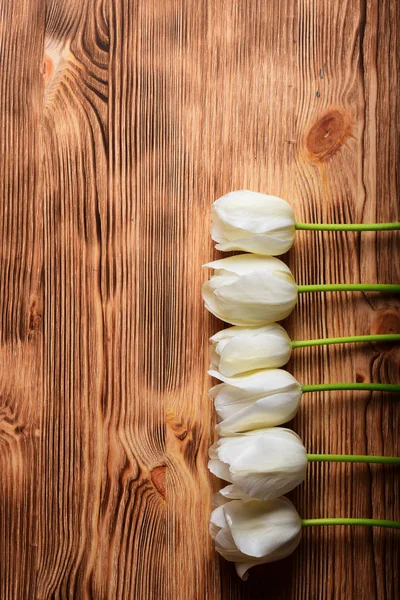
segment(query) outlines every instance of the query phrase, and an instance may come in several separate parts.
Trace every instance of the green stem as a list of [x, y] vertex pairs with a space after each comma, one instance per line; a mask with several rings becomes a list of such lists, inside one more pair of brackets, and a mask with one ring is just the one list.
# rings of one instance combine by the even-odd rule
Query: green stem
[[330, 224], [308, 223], [295, 223], [295, 229], [300, 230], [337, 231], [375, 231], [396, 230], [400, 230], [400, 222], [395, 222], [391, 223], [380, 223], [346, 224]]
[[400, 457], [373, 456], [363, 455], [323, 454], [307, 454], [307, 457], [310, 462], [317, 462], [321, 461], [326, 462], [339, 462], [362, 463], [392, 464], [396, 465], [400, 465]]
[[294, 341], [291, 342], [293, 349], [303, 347], [338, 344], [362, 342], [383, 342], [400, 341], [400, 334], [378, 334], [376, 335], [371, 335], [351, 336], [331, 338], [326, 338], [306, 340]]
[[302, 385], [301, 388], [303, 393], [310, 392], [322, 391], [341, 390], [362, 390], [377, 391], [396, 392], [400, 392], [400, 385], [396, 384], [368, 383], [330, 383], [328, 384], [322, 384]]
[[317, 519], [302, 519], [302, 526], [305, 527], [319, 525], [317, 526], [338, 525], [343, 525], [374, 526], [390, 528], [400, 529], [400, 522], [396, 521], [384, 520], [377, 519], [355, 518], [321, 518]]
[[300, 285], [297, 286], [298, 293], [313, 292], [324, 292], [347, 291], [356, 291], [365, 292], [372, 291], [377, 292], [400, 293], [400, 284], [360, 284], [354, 283], [352, 284], [322, 284]]

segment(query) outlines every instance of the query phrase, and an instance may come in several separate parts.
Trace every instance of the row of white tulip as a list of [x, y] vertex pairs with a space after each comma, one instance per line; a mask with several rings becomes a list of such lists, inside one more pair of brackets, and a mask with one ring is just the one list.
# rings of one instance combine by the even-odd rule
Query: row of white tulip
[[221, 438], [210, 449], [209, 469], [216, 476], [232, 484], [219, 492], [214, 499], [217, 506], [211, 517], [211, 531], [217, 551], [228, 560], [235, 562], [238, 575], [245, 579], [251, 566], [279, 559], [292, 552], [300, 541], [301, 519], [288, 499], [281, 496], [304, 481], [307, 465], [307, 455], [301, 440], [293, 431], [275, 426], [289, 421], [298, 410], [302, 391], [300, 384], [286, 371], [278, 368], [288, 363], [292, 349], [291, 341], [285, 330], [275, 322], [288, 316], [296, 304], [297, 287], [289, 268], [281, 261], [268, 255], [285, 253], [293, 243], [295, 228], [293, 211], [285, 201], [271, 196], [266, 203], [264, 194], [242, 192], [229, 194], [214, 203], [212, 210], [212, 238], [218, 242], [217, 248], [224, 251], [242, 250], [259, 254], [245, 254], [216, 261], [205, 265], [215, 270], [215, 275], [202, 286], [206, 309], [221, 319], [235, 325], [219, 332], [211, 338], [211, 363], [210, 374], [223, 382], [209, 390], [220, 421], [216, 429]]
[[[204, 305], [212, 314], [234, 326], [219, 332], [211, 338], [211, 365], [209, 374], [222, 382], [210, 390], [219, 421], [216, 430], [221, 437], [210, 449], [209, 470], [230, 484], [214, 496], [216, 507], [211, 516], [211, 531], [217, 551], [227, 560], [235, 562], [237, 573], [245, 580], [250, 567], [280, 559], [292, 553], [301, 539], [302, 521], [292, 503], [283, 496], [304, 481], [308, 462], [318, 455], [308, 455], [302, 441], [292, 430], [278, 427], [292, 419], [298, 410], [303, 392], [315, 386], [303, 386], [288, 372], [279, 368], [287, 363], [294, 346], [286, 331], [275, 322], [286, 318], [296, 305], [299, 289], [287, 265], [273, 256], [286, 252], [292, 246], [297, 225], [290, 205], [282, 199], [252, 192], [243, 191], [230, 193], [216, 201], [212, 208], [212, 238], [218, 242], [217, 249], [225, 251], [239, 250], [257, 254], [243, 254], [208, 263], [215, 273], [203, 286]], [[390, 388], [372, 383], [370, 389]]]

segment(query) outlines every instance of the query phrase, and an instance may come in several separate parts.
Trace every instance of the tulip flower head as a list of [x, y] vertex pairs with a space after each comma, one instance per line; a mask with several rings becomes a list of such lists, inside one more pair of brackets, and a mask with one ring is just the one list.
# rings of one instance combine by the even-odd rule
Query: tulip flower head
[[209, 453], [210, 460], [208, 466], [211, 472], [218, 477], [233, 484], [248, 496], [262, 500], [269, 500], [274, 499], [290, 491], [303, 482], [305, 478], [307, 465], [307, 456], [305, 448], [297, 434], [288, 429], [276, 427], [250, 432], [232, 437], [221, 438], [210, 448]]
[[[215, 542], [216, 550], [227, 560], [235, 563], [237, 574], [245, 581], [248, 577], [248, 570], [255, 565], [263, 564], [282, 559], [290, 555], [297, 547], [301, 539], [302, 522], [294, 506], [287, 498], [283, 497], [267, 501], [248, 499], [239, 494], [235, 500], [227, 501], [222, 496], [222, 504], [211, 513], [210, 532]], [[236, 495], [230, 491], [230, 498]]]
[[240, 325], [251, 326], [262, 325], [284, 319], [291, 313], [297, 301], [297, 287], [289, 267], [277, 258], [251, 254], [243, 254], [215, 261], [204, 265], [215, 270], [214, 276], [203, 284], [202, 292], [206, 308], [217, 317], [234, 325]]
[[266, 368], [276, 368], [284, 365], [288, 362], [292, 350], [291, 341], [284, 328], [276, 323], [271, 323], [260, 327], [240, 327], [236, 326], [225, 329], [217, 333], [210, 339], [212, 343], [211, 350], [211, 369], [217, 370], [223, 375], [230, 377], [248, 371]]
[[211, 235], [213, 240], [217, 242], [216, 249], [224, 251], [240, 250], [270, 256], [280, 255], [289, 250], [293, 243], [295, 235], [295, 220], [294, 213], [290, 205], [283, 199], [273, 196], [246, 190], [241, 190], [227, 193], [213, 203], [211, 213]]
[[229, 378], [214, 370], [208, 371], [212, 376], [220, 379], [224, 382], [211, 388], [209, 395], [214, 401], [216, 411], [220, 420], [216, 429], [219, 435], [224, 436], [283, 424], [292, 419], [298, 411], [302, 394], [302, 388], [295, 378], [286, 371], [281, 369], [265, 369]]

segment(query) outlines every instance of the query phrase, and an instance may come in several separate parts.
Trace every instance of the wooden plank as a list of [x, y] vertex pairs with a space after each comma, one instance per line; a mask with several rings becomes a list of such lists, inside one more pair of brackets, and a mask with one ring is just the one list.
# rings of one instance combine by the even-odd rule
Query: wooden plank
[[[388, 0], [364, 0], [360, 3], [307, 0], [265, 3], [258, 0], [111, 2], [104, 0], [48, 0], [46, 8], [20, 0], [12, 6], [0, 0], [2, 76], [0, 99], [3, 138], [0, 142], [3, 178], [0, 208], [0, 471], [0, 569], [2, 598], [163, 598], [245, 599], [250, 598], [392, 599], [398, 596], [399, 535], [389, 531], [337, 528], [309, 529], [292, 559], [254, 569], [247, 584], [239, 581], [232, 566], [218, 560], [207, 531], [212, 491], [220, 486], [207, 472], [207, 449], [213, 439], [214, 414], [206, 393], [209, 386], [207, 338], [222, 325], [203, 310], [200, 289], [207, 275], [200, 266], [216, 254], [209, 238], [209, 207], [215, 198], [232, 189], [249, 188], [283, 196], [293, 204], [299, 221], [399, 221], [399, 77], [398, 73], [400, 8]], [[307, 395], [293, 424], [310, 451], [399, 455], [399, 408], [388, 395], [345, 393]], [[399, 282], [399, 234], [352, 234], [300, 232], [287, 259], [299, 283], [363, 281]], [[305, 484], [291, 496], [302, 516], [371, 516], [398, 519], [399, 480], [395, 468], [312, 464]], [[371, 294], [304, 295], [286, 326], [293, 339], [400, 330], [400, 304], [394, 297]], [[297, 349], [287, 368], [303, 383], [353, 380], [399, 382], [399, 351], [391, 345]], [[45, 95], [41, 81], [43, 53], [45, 57]]]
[[41, 285], [42, 206], [40, 188], [40, 123], [42, 111], [43, 78], [41, 73], [44, 14], [40, 1], [21, 1], [16, 8], [12, 3], [1, 1], [0, 6], [0, 60], [1, 68], [0, 113], [1, 132], [0, 143], [0, 427], [0, 598], [28, 598], [27, 589], [34, 593], [35, 569], [38, 542], [37, 533], [37, 470], [41, 405], [41, 365], [41, 318], [42, 308]]
[[[198, 202], [191, 150], [199, 148], [199, 140], [190, 135], [192, 123], [199, 127], [200, 113], [193, 118], [193, 101], [197, 101], [199, 78], [192, 79], [189, 72], [195, 60], [200, 61], [200, 48], [194, 56], [190, 46], [182, 54], [182, 46], [191, 39], [182, 4], [152, 2], [133, 5], [126, 1], [121, 9], [111, 11], [115, 32], [110, 38], [110, 76], [112, 95], [110, 99], [110, 190], [116, 234], [113, 239], [123, 271], [117, 271], [116, 283], [122, 287], [114, 294], [115, 303], [124, 309], [124, 330], [114, 332], [119, 341], [113, 351], [125, 365], [127, 389], [120, 388], [124, 411], [124, 431], [131, 444], [132, 460], [139, 462], [141, 475], [132, 487], [129, 502], [119, 510], [129, 528], [115, 537], [115, 554], [126, 557], [115, 566], [117, 584], [113, 593], [118, 597], [213, 597], [218, 586], [216, 560], [208, 534], [209, 495], [203, 491], [209, 488], [209, 479], [204, 459], [211, 434], [211, 408], [205, 397], [206, 390], [204, 349], [206, 340], [200, 288], [202, 276], [198, 259], [199, 247], [204, 253], [204, 230], [191, 232], [193, 221], [204, 217], [204, 205]], [[190, 5], [195, 23], [204, 22], [205, 6]], [[139, 509], [135, 494], [139, 494], [140, 484], [147, 493]], [[196, 533], [188, 543], [187, 533], [193, 526], [196, 522]], [[127, 335], [128, 347], [125, 353], [123, 339]], [[132, 573], [128, 579], [123, 576], [127, 569]]]
[[[379, 172], [393, 169], [393, 153], [381, 150], [381, 141], [395, 147], [398, 156], [398, 134], [391, 130], [386, 114], [398, 115], [398, 105], [387, 102], [392, 77], [396, 77], [396, 63], [399, 49], [394, 42], [389, 55], [383, 29], [391, 32], [395, 39], [399, 29], [399, 12], [387, 3], [364, 2], [356, 11], [353, 4], [326, 3], [301, 6], [298, 22], [298, 61], [300, 72], [309, 74], [309, 81], [298, 97], [296, 113], [303, 115], [299, 131], [299, 145], [308, 148], [296, 161], [297, 182], [296, 191], [304, 220], [361, 222], [394, 220], [400, 208], [397, 184], [393, 177], [385, 192]], [[292, 597], [302, 598], [306, 592], [310, 597], [395, 598], [399, 588], [397, 568], [399, 561], [398, 535], [380, 530], [323, 528], [320, 532], [308, 531], [302, 547], [295, 560], [295, 573], [289, 593]], [[380, 394], [345, 393], [332, 395], [324, 394], [304, 400], [305, 407], [294, 424], [311, 450], [318, 451], [399, 455], [399, 446], [394, 433], [398, 427], [400, 414], [391, 396]], [[398, 519], [398, 505], [394, 499], [399, 491], [395, 470], [343, 466], [328, 467], [319, 465], [309, 469], [307, 485], [295, 495], [303, 515], [368, 516]], [[301, 236], [301, 244], [307, 244], [308, 252], [293, 254], [292, 263], [299, 281], [364, 281], [397, 282], [400, 276], [398, 265], [388, 261], [388, 256], [399, 251], [399, 236], [367, 234], [362, 236], [332, 235], [329, 246], [326, 236]], [[296, 335], [336, 335], [349, 331], [360, 333], [399, 331], [399, 303], [396, 298], [374, 294], [348, 295], [333, 294], [324, 298], [304, 298], [299, 307], [303, 315], [309, 315], [309, 321], [295, 326]], [[399, 354], [395, 347], [374, 346], [323, 349], [296, 356], [293, 370], [304, 381], [399, 381]], [[309, 128], [319, 131], [319, 146], [330, 149], [326, 141], [342, 137], [347, 123], [351, 123], [352, 133], [330, 158], [315, 161], [315, 148], [309, 148]], [[326, 116], [338, 110], [342, 118], [330, 130], [325, 132]], [[314, 86], [319, 90], [319, 99], [312, 95]], [[308, 257], [313, 256], [312, 271]]]
[[[110, 448], [108, 428], [112, 395], [107, 394], [109, 347], [105, 308], [110, 299], [105, 284], [108, 220], [107, 212], [108, 188], [108, 46], [107, 3], [89, 2], [50, 2], [47, 8], [45, 51], [47, 74], [43, 129], [44, 299], [43, 404], [40, 471], [40, 537], [37, 570], [37, 598], [73, 598], [106, 597], [107, 563], [103, 556], [103, 538], [111, 546], [111, 529], [104, 538], [102, 522], [110, 486], [109, 479], [118, 474], [119, 448]], [[95, 575], [95, 565], [101, 565], [103, 576], [100, 583]]]

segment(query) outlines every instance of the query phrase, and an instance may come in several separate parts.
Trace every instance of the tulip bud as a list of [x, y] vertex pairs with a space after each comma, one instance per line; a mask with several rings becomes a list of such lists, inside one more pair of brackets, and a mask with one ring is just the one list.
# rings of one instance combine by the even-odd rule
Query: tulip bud
[[247, 571], [253, 566], [267, 563], [282, 559], [290, 555], [297, 547], [301, 539], [302, 522], [293, 504], [285, 497], [267, 501], [238, 499], [229, 501], [215, 509], [211, 514], [210, 525], [210, 532], [215, 542], [215, 549], [227, 560], [235, 563], [236, 570], [241, 579], [245, 580], [249, 577]]
[[276, 323], [272, 323], [261, 327], [241, 327], [235, 326], [220, 331], [211, 338], [211, 368], [218, 371], [223, 375], [230, 377], [248, 371], [265, 368], [277, 368], [287, 363], [290, 357], [292, 348], [290, 339], [284, 328]]
[[211, 472], [218, 477], [233, 484], [248, 496], [262, 500], [268, 500], [276, 498], [290, 491], [302, 483], [305, 478], [307, 465], [307, 454], [300, 438], [291, 430], [277, 427], [254, 431], [232, 437], [221, 438], [209, 449], [210, 460], [208, 466]]
[[293, 418], [298, 410], [302, 394], [301, 386], [294, 377], [284, 370], [278, 369], [266, 369], [239, 376], [228, 378], [213, 370], [208, 372], [214, 377], [221, 379], [224, 383], [214, 386], [209, 393], [215, 404], [215, 408], [220, 421], [216, 429], [219, 435], [225, 436], [250, 430], [276, 426], [287, 422]]
[[297, 301], [297, 287], [289, 267], [277, 258], [250, 254], [243, 254], [219, 260], [204, 265], [216, 270], [211, 279], [203, 284], [202, 292], [206, 308], [217, 317], [234, 325], [260, 325], [284, 319], [291, 313]]
[[240, 250], [265, 255], [280, 255], [289, 250], [293, 243], [295, 235], [295, 218], [291, 206], [283, 199], [273, 196], [246, 190], [229, 192], [214, 202], [211, 213], [211, 235], [213, 240], [217, 242], [216, 249], [224, 251]]

